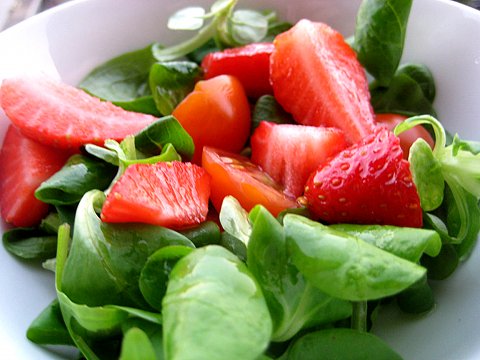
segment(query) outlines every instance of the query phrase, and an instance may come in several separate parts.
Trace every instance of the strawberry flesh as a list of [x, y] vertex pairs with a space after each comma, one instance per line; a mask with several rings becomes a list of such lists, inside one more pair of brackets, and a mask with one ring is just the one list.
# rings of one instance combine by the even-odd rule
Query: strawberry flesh
[[374, 131], [376, 126], [365, 71], [357, 59], [355, 53], [345, 41], [342, 35], [324, 23], [310, 21], [305, 19], [300, 21], [289, 30], [277, 36], [274, 41], [274, 50], [270, 59], [270, 75], [275, 97], [287, 112], [291, 113], [296, 121], [305, 125], [336, 127], [342, 130], [351, 144], [356, 143]]
[[44, 77], [19, 77], [15, 78], [4, 79], [0, 88], [0, 104], [8, 118], [21, 130], [23, 134], [41, 143], [63, 149], [77, 149], [82, 145], [88, 143], [102, 145], [106, 139], [114, 139], [119, 141], [128, 135], [136, 133], [157, 119], [150, 115], [127, 111], [106, 101], [102, 101], [75, 87]]
[[316, 127], [293, 124], [278, 124], [262, 121], [251, 137], [252, 162], [258, 165], [275, 180], [283, 185], [286, 193], [294, 198], [302, 195], [308, 176], [321, 164], [326, 162], [328, 158], [343, 150], [347, 145], [343, 132], [335, 128]]
[[128, 167], [124, 173], [114, 185], [108, 195], [102, 209], [101, 216], [102, 221], [115, 223], [128, 222], [137, 222], [158, 225], [177, 229], [197, 224], [205, 220], [208, 212], [208, 204], [210, 192], [210, 178], [204, 169], [191, 163], [175, 162], [161, 162], [154, 164], [135, 164]]
[[69, 157], [69, 152], [59, 152], [58, 150], [36, 142], [26, 137], [14, 126], [10, 125], [7, 130], [0, 154], [0, 209], [2, 217], [6, 222], [19, 227], [36, 226], [48, 212], [49, 206], [35, 198], [34, 193], [38, 186], [61, 168]]

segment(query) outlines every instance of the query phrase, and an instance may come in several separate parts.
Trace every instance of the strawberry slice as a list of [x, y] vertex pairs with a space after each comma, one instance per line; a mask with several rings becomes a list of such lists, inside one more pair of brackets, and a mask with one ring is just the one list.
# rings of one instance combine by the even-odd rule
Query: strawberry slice
[[102, 209], [101, 218], [104, 222], [118, 223], [123, 222], [137, 222], [158, 225], [177, 229], [203, 222], [206, 218], [208, 211], [208, 204], [210, 193], [210, 177], [203, 168], [190, 163], [175, 162], [161, 162], [154, 164], [135, 164], [128, 167], [124, 173], [113, 186], [107, 197]]
[[93, 143], [101, 146], [106, 139], [122, 140], [126, 136], [137, 132], [157, 119], [154, 116], [127, 111], [108, 102], [98, 99], [75, 87], [46, 78], [19, 78], [4, 79], [0, 91], [0, 104], [6, 114], [10, 119], [26, 136], [48, 145], [66, 149], [77, 148], [86, 143]]
[[273, 92], [269, 77], [269, 68], [270, 56], [273, 51], [274, 47], [273, 43], [253, 43], [241, 47], [231, 48], [207, 54], [204, 58], [201, 65], [204, 70], [206, 79], [208, 79], [222, 74], [233, 75], [240, 81], [249, 97], [257, 98], [265, 94], [270, 94]]
[[15, 127], [10, 125], [7, 130], [0, 154], [0, 209], [2, 217], [6, 222], [19, 227], [27, 227], [37, 225], [48, 212], [48, 205], [36, 199], [34, 193], [38, 186], [61, 168], [68, 158], [69, 154], [36, 142], [26, 137]]
[[329, 158], [344, 149], [347, 145], [343, 132], [334, 128], [317, 127], [287, 124], [278, 124], [262, 121], [251, 137], [252, 162], [258, 165], [275, 180], [283, 185], [286, 193], [293, 197], [297, 197], [303, 194], [305, 184], [310, 174]]
[[277, 36], [274, 41], [275, 48], [271, 56], [270, 75], [275, 97], [285, 110], [291, 113], [297, 122], [306, 125], [336, 127], [343, 130], [348, 140], [352, 143], [357, 142], [372, 132], [375, 127], [374, 114], [370, 102], [370, 95], [365, 72], [358, 60], [355, 53], [345, 41], [342, 35], [324, 23], [312, 22], [308, 20], [302, 20], [289, 30]]
[[341, 152], [327, 163], [319, 167], [310, 177], [305, 188], [305, 196], [310, 210], [316, 217], [329, 223], [347, 223], [380, 224], [413, 227], [422, 227], [422, 211], [417, 191], [412, 179], [408, 161], [404, 160], [399, 140], [393, 133], [385, 129], [380, 129], [360, 143], [353, 145]]

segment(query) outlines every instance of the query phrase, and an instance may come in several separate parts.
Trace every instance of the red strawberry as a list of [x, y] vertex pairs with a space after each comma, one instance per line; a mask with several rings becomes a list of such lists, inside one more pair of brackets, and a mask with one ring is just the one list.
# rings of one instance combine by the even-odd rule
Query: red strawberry
[[122, 140], [126, 135], [135, 133], [157, 119], [154, 116], [127, 111], [108, 102], [98, 99], [75, 87], [48, 79], [39, 77], [37, 78], [13, 78], [4, 80], [0, 89], [0, 103], [5, 113], [10, 119], [26, 136], [48, 145], [60, 148], [79, 148], [82, 144], [91, 143], [102, 145], [106, 139]]
[[210, 192], [210, 178], [204, 169], [191, 163], [176, 162], [161, 162], [154, 164], [135, 164], [128, 167], [125, 172], [113, 186], [102, 208], [101, 219], [106, 222], [137, 222], [153, 224], [173, 228], [180, 228], [205, 221], [208, 211], [208, 204]]
[[61, 168], [68, 158], [69, 154], [36, 142], [22, 135], [18, 129], [10, 125], [7, 131], [0, 154], [0, 207], [2, 218], [7, 222], [19, 227], [25, 227], [37, 225], [48, 212], [48, 205], [36, 199], [34, 193], [38, 186]]
[[345, 41], [342, 35], [325, 24], [302, 20], [292, 28], [276, 37], [274, 43], [275, 47], [271, 57], [270, 69], [273, 88], [275, 97], [285, 110], [291, 113], [297, 122], [306, 125], [336, 127], [343, 130], [348, 140], [352, 143], [358, 142], [375, 129], [374, 115], [370, 102], [370, 95], [365, 72], [358, 60], [355, 53]]
[[330, 223], [344, 223], [385, 224], [410, 227], [422, 227], [422, 211], [417, 191], [412, 179], [408, 161], [404, 160], [398, 137], [386, 129], [381, 129], [367, 138], [362, 142], [354, 145], [341, 152], [325, 165], [321, 166], [310, 177], [305, 188], [305, 195], [310, 211], [320, 219]]
[[223, 74], [236, 76], [243, 86], [248, 96], [257, 98], [263, 95], [272, 93], [272, 88], [269, 79], [269, 66], [270, 56], [274, 47], [272, 43], [253, 43], [241, 47], [226, 49], [222, 51], [213, 52], [206, 55], [202, 62], [202, 67], [205, 72], [205, 78], [208, 79]]
[[343, 150], [347, 145], [343, 132], [334, 128], [317, 127], [287, 124], [278, 124], [262, 121], [251, 137], [252, 162], [258, 165], [275, 180], [283, 185], [286, 193], [293, 197], [297, 197], [303, 194], [305, 184], [310, 174], [321, 164], [326, 162], [328, 158]]

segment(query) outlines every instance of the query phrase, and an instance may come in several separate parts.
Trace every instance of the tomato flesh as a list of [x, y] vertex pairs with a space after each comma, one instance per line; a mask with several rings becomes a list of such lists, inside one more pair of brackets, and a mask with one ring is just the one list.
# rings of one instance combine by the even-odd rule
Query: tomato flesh
[[240, 82], [235, 77], [227, 75], [221, 75], [208, 80], [199, 81], [192, 92], [175, 108], [173, 114], [192, 137], [195, 145], [195, 151], [192, 162], [200, 164], [202, 155], [203, 146], [213, 146], [227, 151], [238, 152], [242, 150], [249, 136], [251, 123], [250, 116], [250, 108], [246, 94]]
[[210, 198], [217, 211], [220, 211], [223, 200], [226, 196], [230, 195], [236, 198], [244, 208], [248, 211], [258, 204], [262, 205], [269, 210], [272, 214], [276, 216], [285, 209], [298, 207], [296, 200], [284, 194], [282, 186], [275, 181], [247, 158], [240, 155], [209, 147], [204, 147], [202, 159], [202, 166], [211, 175], [211, 193]]

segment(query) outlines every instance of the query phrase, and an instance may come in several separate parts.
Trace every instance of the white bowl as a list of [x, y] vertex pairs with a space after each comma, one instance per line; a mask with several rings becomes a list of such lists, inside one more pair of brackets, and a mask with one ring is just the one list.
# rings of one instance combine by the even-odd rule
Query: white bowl
[[[34, 72], [42, 72], [74, 85], [93, 67], [110, 58], [123, 52], [140, 48], [154, 41], [173, 43], [182, 35], [166, 31], [166, 20], [173, 11], [189, 4], [209, 6], [210, 1], [202, 0], [76, 0], [45, 12], [11, 28], [0, 34], [0, 79], [10, 76]], [[432, 70], [437, 86], [437, 96], [435, 104], [440, 119], [449, 130], [458, 132], [467, 139], [480, 140], [480, 125], [478, 121], [480, 110], [480, 12], [448, 0], [415, 0], [408, 27], [404, 61], [412, 61], [426, 64]], [[477, 273], [480, 266], [480, 254], [477, 249], [466, 264], [462, 265], [450, 279], [434, 284], [437, 303], [435, 311], [421, 318], [404, 317], [393, 309], [382, 309], [374, 331], [407, 359], [454, 359], [471, 360], [480, 358], [480, 302], [480, 278]], [[53, 275], [36, 267], [19, 261], [0, 249], [0, 287], [2, 294], [0, 298], [0, 358], [19, 359], [48, 359], [67, 356], [65, 354], [43, 349], [32, 344], [25, 338], [25, 332], [32, 319], [54, 298]], [[356, 14], [360, 0], [246, 0], [240, 2], [241, 7], [249, 7], [277, 9], [280, 16], [292, 22], [304, 17], [327, 22], [347, 36], [352, 34]], [[0, 113], [0, 140], [7, 126], [7, 118]], [[5, 224], [0, 224], [0, 231], [5, 230]]]

